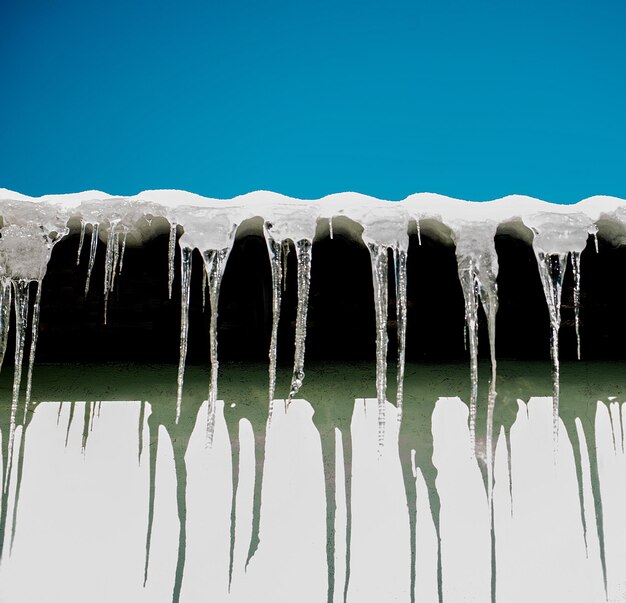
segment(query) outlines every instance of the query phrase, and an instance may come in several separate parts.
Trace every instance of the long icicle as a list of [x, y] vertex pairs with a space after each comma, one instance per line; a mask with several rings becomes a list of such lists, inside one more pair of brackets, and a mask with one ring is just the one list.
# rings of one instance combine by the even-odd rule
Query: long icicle
[[116, 244], [115, 226], [112, 224], [107, 237], [105, 252], [105, 261], [104, 284], [103, 290], [104, 292], [104, 324], [107, 325], [108, 305], [108, 298], [114, 276], [114, 251]]
[[202, 289], [202, 308], [203, 312], [205, 311], [206, 307], [206, 291], [208, 284], [208, 280], [207, 276], [206, 267], [203, 261], [203, 266]]
[[177, 223], [173, 220], [170, 225], [168, 248], [168, 299], [171, 299], [174, 279], [175, 265], [176, 240], [177, 232]]
[[396, 293], [397, 337], [398, 341], [397, 378], [397, 394], [396, 398], [398, 423], [401, 423], [403, 412], [403, 399], [405, 366], [406, 344], [407, 291], [407, 251], [396, 247], [394, 254]]
[[16, 425], [17, 411], [21, 381], [25, 342], [28, 318], [29, 298], [29, 281], [25, 279], [18, 279], [13, 281], [14, 304], [16, 328], [15, 347], [14, 376], [10, 421], [9, 438], [4, 480], [4, 492], [7, 492], [11, 471]]
[[287, 283], [287, 278], [288, 258], [290, 251], [290, 247], [289, 240], [284, 240], [282, 243], [283, 251], [282, 255], [283, 259], [283, 291], [285, 291]]
[[274, 239], [269, 233], [269, 225], [265, 222], [264, 229], [264, 233], [267, 245], [270, 262], [272, 279], [272, 327], [269, 352], [269, 392], [268, 429], [271, 424], [273, 413], [276, 384], [277, 350], [278, 340], [278, 329], [280, 317], [282, 293], [283, 270], [282, 261], [283, 252], [282, 243]]
[[87, 276], [86, 280], [85, 289], [85, 297], [87, 296], [89, 289], [91, 277], [92, 272], [95, 261], [96, 254], [99, 235], [99, 223], [93, 223], [92, 228], [90, 250], [90, 254], [88, 264]]
[[563, 281], [567, 263], [567, 253], [560, 253], [548, 254], [536, 249], [538, 266], [550, 317], [550, 351], [552, 366], [553, 419], [553, 432], [555, 444], [558, 440], [558, 431], [560, 388], [559, 337], [561, 318], [560, 312]]
[[572, 251], [571, 254], [571, 258], [574, 276], [574, 291], [573, 295], [574, 299], [575, 323], [575, 327], [577, 346], [577, 360], [581, 359], [580, 321], [580, 299], [581, 281], [580, 252]]
[[480, 299], [486, 315], [488, 332], [491, 370], [491, 377], [489, 385], [488, 397], [485, 452], [487, 468], [487, 481], [488, 499], [491, 505], [492, 496], [493, 478], [493, 427], [495, 404], [497, 393], [496, 331], [496, 316], [498, 308], [497, 286], [494, 280], [490, 289], [486, 289], [483, 283], [480, 290]]
[[207, 274], [209, 286], [210, 320], [210, 362], [211, 366], [207, 424], [207, 446], [212, 447], [215, 426], [218, 374], [219, 370], [217, 329], [219, 294], [225, 265], [230, 250], [226, 248], [221, 250], [210, 250], [204, 253], [204, 261], [207, 268]]
[[470, 258], [465, 265], [459, 265], [459, 274], [465, 301], [465, 320], [470, 352], [470, 374], [471, 382], [469, 416], [470, 445], [473, 456], [475, 453], [477, 403], [478, 395], [478, 321], [479, 283], [476, 266], [474, 260]]
[[464, 338], [464, 347], [470, 351], [470, 394], [469, 427], [471, 450], [472, 455], [476, 455], [476, 429], [478, 398], [478, 347], [479, 305], [482, 305], [487, 321], [491, 368], [487, 405], [485, 456], [487, 468], [487, 491], [490, 498], [492, 485], [492, 463], [493, 416], [495, 407], [497, 366], [495, 353], [496, 317], [498, 306], [497, 280], [498, 272], [498, 264], [494, 238], [496, 233], [495, 224], [485, 223], [479, 226], [475, 224], [459, 224], [455, 236], [458, 275], [463, 294], [465, 311]]
[[181, 245], [181, 323], [179, 353], [179, 364], [177, 378], [176, 424], [178, 422], [181, 414], [183, 390], [185, 366], [188, 344], [189, 310], [190, 287], [192, 271], [192, 248]]
[[376, 386], [378, 406], [378, 447], [380, 455], [384, 445], [386, 416], [387, 358], [388, 337], [387, 333], [388, 311], [388, 250], [386, 246], [380, 244], [368, 243], [371, 259], [376, 321]]
[[124, 258], [125, 254], [126, 246], [126, 242], [127, 238], [128, 230], [126, 227], [123, 232], [119, 261], [119, 273], [117, 274], [121, 275], [122, 274]]
[[86, 227], [87, 223], [83, 220], [81, 218], [81, 224], [79, 242], [77, 254], [77, 259], [76, 263], [77, 267], [80, 264], [81, 254], [83, 246], [85, 235]]
[[42, 291], [42, 281], [36, 281], [36, 293], [33, 311], [31, 329], [31, 338], [29, 354], [29, 362], [28, 366], [25, 408], [25, 414], [31, 401], [32, 385], [32, 379], [34, 363], [38, 338], [40, 312], [40, 308]]
[[110, 291], [113, 292], [115, 285], [116, 277], [118, 273], [118, 267], [120, 251], [120, 233], [116, 230], [114, 237], [114, 242], [113, 263], [111, 275]]
[[297, 304], [295, 344], [294, 364], [288, 402], [294, 399], [302, 386], [305, 375], [304, 371], [305, 347], [311, 269], [312, 255], [312, 241], [308, 239], [302, 239], [294, 243], [295, 247], [297, 262], [298, 300]]
[[2, 368], [7, 346], [9, 330], [10, 330], [10, 322], [12, 295], [12, 289], [11, 282], [8, 278], [4, 277], [0, 281], [0, 372]]

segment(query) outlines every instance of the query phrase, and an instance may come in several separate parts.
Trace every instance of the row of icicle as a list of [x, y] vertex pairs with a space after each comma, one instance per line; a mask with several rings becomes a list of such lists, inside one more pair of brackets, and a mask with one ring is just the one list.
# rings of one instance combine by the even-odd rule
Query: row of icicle
[[[497, 224], [482, 224], [477, 232], [475, 223], [453, 228], [459, 276], [465, 302], [465, 321], [469, 342], [471, 378], [470, 411], [470, 431], [474, 450], [478, 393], [478, 308], [481, 303], [487, 319], [491, 364], [491, 377], [488, 395], [486, 449], [488, 485], [491, 481], [492, 424], [496, 391], [495, 320], [498, 306], [497, 283], [498, 264], [494, 241]], [[405, 224], [400, 224], [396, 238], [381, 241], [370, 237], [366, 226], [363, 237], [371, 258], [376, 320], [376, 389], [379, 406], [379, 447], [384, 441], [387, 378], [387, 347], [389, 251], [393, 259], [398, 343], [397, 392], [398, 421], [402, 416], [403, 390], [406, 338], [408, 237]], [[269, 354], [269, 406], [268, 427], [271, 423], [276, 386], [277, 345], [282, 293], [286, 280], [286, 257], [293, 243], [297, 261], [297, 310], [293, 372], [286, 404], [297, 395], [303, 383], [307, 313], [311, 271], [313, 236], [293, 237], [274, 233], [273, 224], [266, 220], [263, 227], [271, 267], [273, 316]], [[7, 464], [5, 468], [4, 488], [6, 492], [11, 466], [28, 321], [30, 281], [37, 284], [32, 318], [25, 407], [30, 403], [43, 278], [53, 246], [70, 231], [66, 228], [53, 238], [44, 234], [45, 252], [38, 278], [12, 275], [5, 256], [0, 287], [0, 366], [6, 350], [11, 310], [13, 304], [16, 326], [15, 365]], [[234, 240], [237, 225], [233, 226], [225, 246], [217, 249], [200, 249], [203, 262], [203, 294], [208, 287], [210, 311], [210, 357], [211, 371], [208, 398], [209, 403], [207, 443], [212, 444], [217, 396], [218, 359], [217, 344], [217, 313], [221, 281]], [[559, 391], [558, 335], [560, 324], [561, 293], [568, 253], [547, 253], [535, 245], [538, 266], [550, 315], [555, 423], [558, 411]], [[181, 255], [181, 319], [180, 358], [177, 381], [176, 422], [180, 419], [189, 322], [189, 303], [193, 252], [196, 247], [183, 236], [178, 239]], [[104, 297], [104, 321], [106, 325], [109, 293], [114, 290], [116, 277], [122, 272], [129, 227], [120, 220], [110, 220], [105, 252]], [[580, 297], [580, 250], [570, 252], [574, 273], [574, 295], [578, 357], [580, 357], [579, 311]], [[178, 225], [173, 219], [170, 223], [168, 250], [168, 292], [171, 299], [175, 270], [175, 255]], [[92, 222], [85, 291], [88, 295], [101, 230], [99, 222]], [[79, 264], [89, 222], [81, 219], [77, 263]], [[10, 237], [17, 226], [2, 227], [2, 240]], [[328, 224], [333, 237], [332, 217]]]

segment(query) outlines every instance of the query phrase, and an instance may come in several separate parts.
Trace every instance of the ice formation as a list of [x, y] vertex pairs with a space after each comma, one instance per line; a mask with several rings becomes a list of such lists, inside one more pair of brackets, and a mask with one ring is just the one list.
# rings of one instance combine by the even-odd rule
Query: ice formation
[[524, 221], [534, 232], [533, 245], [550, 317], [550, 353], [552, 362], [553, 396], [553, 414], [555, 439], [558, 435], [558, 415], [560, 392], [559, 333], [561, 322], [561, 298], [563, 282], [567, 265], [568, 256], [571, 255], [575, 274], [575, 306], [577, 342], [577, 353], [580, 358], [580, 346], [578, 322], [579, 308], [580, 267], [579, 258], [587, 243], [588, 235], [595, 233], [595, 225], [587, 214], [574, 212], [566, 214], [548, 213], [532, 214], [525, 217]]
[[493, 417], [496, 394], [496, 355], [495, 351], [496, 331], [496, 316], [498, 305], [497, 283], [498, 263], [495, 245], [495, 236], [498, 223], [488, 220], [480, 223], [470, 222], [459, 222], [454, 224], [453, 231], [459, 278], [462, 287], [465, 304], [465, 321], [469, 341], [471, 382], [469, 421], [470, 445], [472, 452], [475, 452], [476, 419], [478, 396], [478, 312], [479, 300], [483, 307], [487, 321], [491, 366], [491, 378], [488, 396], [486, 442], [486, 455], [488, 474], [488, 487], [490, 491], [492, 480], [492, 445]]
[[352, 193], [335, 194], [318, 200], [298, 200], [262, 190], [228, 200], [211, 199], [180, 191], [146, 191], [131, 197], [114, 197], [98, 191], [33, 198], [0, 188], [0, 358], [5, 354], [11, 304], [15, 307], [16, 325], [15, 369], [9, 450], [12, 446], [16, 424], [30, 300], [34, 293], [26, 394], [26, 403], [30, 399], [42, 281], [55, 243], [72, 231], [79, 234], [78, 263], [89, 236], [85, 291], [87, 296], [100, 240], [104, 245], [104, 322], [108, 297], [122, 268], [126, 246], [138, 246], [157, 234], [168, 234], [167, 294], [171, 296], [175, 275], [176, 245], [180, 247], [181, 301], [180, 358], [175, 416], [181, 415], [187, 342], [192, 261], [196, 249], [202, 258], [210, 312], [210, 381], [208, 391], [207, 435], [210, 444], [214, 428], [219, 364], [217, 328], [220, 285], [236, 237], [252, 232], [265, 237], [272, 277], [273, 313], [269, 359], [269, 421], [276, 392], [276, 363], [282, 291], [286, 285], [287, 254], [294, 249], [297, 269], [297, 308], [293, 370], [290, 386], [281, 398], [291, 401], [303, 386], [308, 303], [314, 242], [322, 236], [342, 236], [362, 241], [370, 252], [376, 317], [376, 391], [379, 409], [379, 446], [384, 442], [387, 369], [389, 283], [389, 257], [393, 260], [398, 351], [397, 392], [398, 421], [402, 415], [404, 360], [406, 342], [408, 234], [417, 234], [419, 243], [424, 232], [456, 248], [459, 277], [465, 300], [465, 314], [470, 356], [471, 391], [469, 419], [472, 449], [478, 400], [478, 310], [481, 303], [487, 319], [492, 370], [488, 398], [487, 463], [491, 474], [491, 425], [496, 388], [495, 319], [498, 305], [497, 286], [498, 261], [493, 238], [499, 230], [532, 242], [550, 317], [550, 346], [553, 368], [553, 398], [556, 431], [559, 396], [559, 344], [561, 291], [568, 257], [572, 260], [575, 279], [575, 312], [579, 354], [580, 256], [589, 235], [623, 238], [626, 211], [623, 200], [610, 197], [593, 197], [571, 206], [556, 206], [530, 197], [512, 196], [485, 203], [473, 203], [426, 193], [413, 195], [395, 203]]
[[388, 207], [384, 209], [379, 208], [369, 211], [362, 218], [363, 230], [362, 237], [371, 255], [376, 321], [376, 388], [378, 404], [378, 446], [382, 448], [385, 438], [387, 373], [388, 323], [388, 256], [390, 250], [393, 256], [395, 279], [398, 334], [398, 357], [397, 392], [398, 422], [401, 421], [402, 412], [406, 327], [406, 264], [409, 240], [408, 231], [408, 216], [404, 210]]

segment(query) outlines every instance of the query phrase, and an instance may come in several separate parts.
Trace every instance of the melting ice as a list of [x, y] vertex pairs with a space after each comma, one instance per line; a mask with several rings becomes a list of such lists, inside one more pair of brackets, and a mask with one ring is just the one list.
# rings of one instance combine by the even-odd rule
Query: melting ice
[[590, 233], [597, 237], [598, 224], [624, 224], [623, 200], [606, 197], [592, 198], [570, 207], [555, 206], [528, 197], [509, 197], [481, 205], [430, 194], [413, 195], [401, 202], [388, 202], [351, 193], [340, 194], [313, 201], [296, 200], [263, 191], [228, 200], [209, 199], [179, 191], [147, 191], [134, 197], [114, 197], [95, 191], [35, 199], [1, 189], [0, 210], [3, 219], [0, 236], [0, 359], [5, 355], [11, 305], [15, 308], [16, 324], [15, 374], [11, 425], [15, 431], [30, 302], [33, 303], [26, 397], [27, 404], [31, 396], [42, 284], [54, 244], [72, 230], [79, 234], [77, 261], [85, 245], [89, 250], [85, 280], [85, 296], [88, 292], [100, 240], [104, 245], [104, 319], [106, 323], [108, 299], [123, 268], [126, 246], [137, 246], [159, 233], [168, 234], [167, 277], [164, 289], [170, 297], [174, 281], [177, 244], [180, 250], [181, 302], [180, 357], [175, 415], [178, 420], [182, 407], [193, 255], [197, 249], [203, 262], [210, 313], [210, 380], [208, 391], [207, 435], [210, 443], [214, 426], [219, 366], [217, 324], [221, 281], [239, 228], [252, 228], [265, 237], [272, 277], [272, 325], [269, 352], [269, 421], [276, 393], [276, 362], [282, 293], [286, 285], [287, 255], [292, 248], [296, 257], [297, 309], [293, 371], [289, 389], [281, 397], [288, 401], [297, 397], [304, 379], [308, 303], [314, 242], [321, 232], [362, 240], [370, 252], [376, 317], [376, 390], [379, 407], [379, 444], [384, 440], [387, 373], [389, 274], [391, 268], [395, 292], [398, 348], [397, 393], [398, 420], [402, 417], [404, 361], [406, 347], [408, 234], [415, 231], [420, 241], [425, 230], [444, 241], [451, 229], [465, 303], [465, 313], [470, 355], [470, 432], [474, 439], [477, 403], [478, 307], [483, 306], [487, 320], [492, 370], [488, 399], [487, 458], [491, 458], [491, 423], [496, 390], [495, 320], [498, 304], [496, 279], [499, 267], [494, 245], [495, 231], [503, 225], [524, 239], [524, 224], [532, 230], [534, 250], [550, 317], [550, 346], [553, 370], [553, 399], [555, 418], [559, 402], [559, 351], [558, 340], [562, 285], [569, 257], [573, 266], [575, 319], [578, 351], [580, 357], [580, 257]]
[[580, 346], [578, 321], [579, 313], [580, 269], [580, 255], [586, 246], [589, 234], [593, 234], [595, 228], [592, 220], [586, 214], [573, 212], [568, 214], [546, 213], [529, 215], [523, 220], [534, 232], [533, 245], [550, 317], [550, 352], [552, 364], [552, 381], [554, 432], [555, 439], [558, 435], [558, 414], [560, 395], [559, 332], [561, 324], [561, 302], [563, 282], [567, 265], [568, 256], [571, 255], [575, 276], [575, 308], [578, 357], [580, 357]]

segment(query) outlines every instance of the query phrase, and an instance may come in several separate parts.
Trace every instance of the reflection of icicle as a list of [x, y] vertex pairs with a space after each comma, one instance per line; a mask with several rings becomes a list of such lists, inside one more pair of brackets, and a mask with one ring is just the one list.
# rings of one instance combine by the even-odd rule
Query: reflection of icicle
[[16, 332], [15, 343], [14, 375], [9, 434], [4, 483], [4, 489], [6, 493], [11, 471], [16, 425], [17, 411], [22, 372], [23, 359], [28, 317], [29, 297], [29, 281], [25, 279], [18, 279], [13, 281], [14, 304]]
[[89, 290], [91, 275], [95, 261], [96, 256], [99, 233], [99, 223], [93, 223], [92, 228], [90, 250], [85, 288], [85, 298], [87, 295]]
[[90, 418], [89, 431], [91, 432], [93, 429], [94, 424], [94, 420], [96, 413], [96, 407], [97, 403], [93, 401], [89, 401], [90, 409]]
[[72, 425], [74, 420], [76, 401], [72, 401], [70, 404], [70, 408], [68, 422], [66, 427], [65, 444], [66, 449], [68, 444]]
[[33, 311], [31, 329], [31, 338], [29, 354], [29, 360], [27, 378], [25, 409], [26, 412], [31, 399], [32, 385], [32, 377], [38, 336], [41, 298], [42, 292], [42, 280], [36, 282], [36, 294]]
[[76, 265], [78, 266], [80, 264], [81, 254], [83, 246], [85, 235], [86, 227], [86, 223], [85, 221], [81, 219], [81, 223], [79, 243], [78, 248]]
[[143, 451], [144, 437], [144, 427], [146, 406], [146, 402], [142, 401], [140, 404], [140, 410], [138, 422], [138, 464], [141, 464], [141, 460]]
[[81, 454], [85, 454], [89, 433], [91, 418], [91, 407], [88, 407], [86, 400], [83, 409], [83, 428], [81, 440]]
[[93, 427], [93, 419], [94, 411], [93, 402], [89, 402], [85, 401], [85, 415], [86, 417], [84, 422], [82, 438], [81, 449], [81, 453], [85, 455], [89, 437], [89, 435]]
[[553, 426], [555, 441], [558, 437], [558, 419], [560, 383], [559, 344], [558, 340], [561, 317], [560, 312], [562, 287], [567, 261], [567, 253], [560, 253], [548, 254], [536, 249], [536, 253], [539, 271], [550, 316], [550, 352], [552, 364], [553, 417]]
[[7, 346], [8, 336], [10, 328], [11, 300], [12, 302], [11, 287], [11, 280], [4, 278], [0, 282], [0, 370], [1, 370]]
[[580, 252], [573, 251], [571, 254], [571, 258], [574, 275], [574, 294], [575, 328], [577, 344], [577, 360], [581, 359], [580, 327], [580, 291], [581, 281], [580, 258]]
[[403, 396], [405, 367], [406, 335], [407, 295], [407, 251], [400, 249], [394, 249], [395, 278], [396, 286], [397, 340], [398, 338], [398, 350], [397, 391], [397, 415], [399, 424], [402, 420], [403, 408]]
[[386, 246], [372, 243], [368, 243], [368, 247], [371, 257], [375, 306], [376, 324], [376, 386], [378, 405], [378, 439], [379, 453], [382, 449], [384, 444], [386, 411], [385, 407], [387, 380], [387, 353], [388, 341], [387, 328], [388, 306], [388, 250]]
[[192, 268], [192, 249], [185, 246], [181, 246], [181, 324], [179, 354], [179, 363], [177, 381], [176, 423], [178, 423], [181, 412], [185, 364], [187, 352], [189, 317], [189, 305], [190, 287]]
[[177, 229], [177, 223], [173, 220], [170, 224], [168, 254], [168, 299], [171, 299], [172, 295], [172, 290], [174, 278], [175, 264], [176, 239]]
[[297, 263], [298, 299], [297, 305], [295, 343], [294, 366], [288, 399], [291, 400], [295, 397], [302, 386], [303, 380], [305, 376], [304, 370], [305, 350], [306, 328], [310, 282], [312, 255], [312, 241], [307, 239], [301, 239], [295, 243], [295, 247]]
[[211, 366], [210, 383], [208, 402], [207, 433], [207, 445], [212, 447], [215, 424], [217, 393], [218, 369], [219, 369], [218, 354], [217, 324], [219, 295], [225, 264], [230, 250], [226, 248], [221, 250], [209, 250], [202, 253], [207, 272], [209, 291], [209, 301], [211, 314], [210, 319], [210, 362]]
[[273, 312], [272, 321], [272, 327], [269, 354], [269, 400], [268, 429], [271, 424], [273, 412], [273, 403], [275, 395], [276, 381], [278, 330], [281, 306], [281, 290], [283, 278], [282, 255], [282, 243], [273, 239], [269, 233], [269, 226], [266, 222], [264, 226], [264, 232], [268, 249], [271, 268], [273, 297], [272, 298], [272, 308]]

